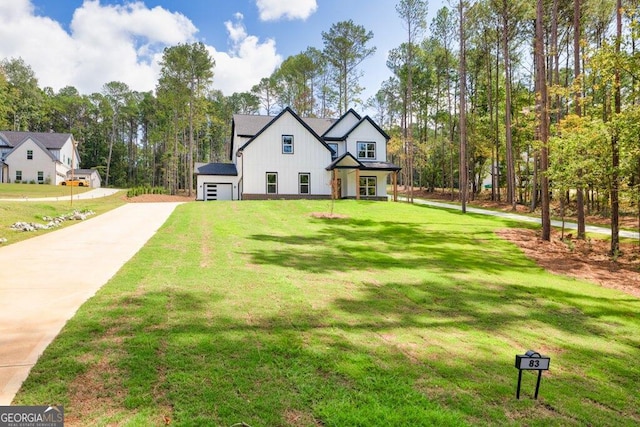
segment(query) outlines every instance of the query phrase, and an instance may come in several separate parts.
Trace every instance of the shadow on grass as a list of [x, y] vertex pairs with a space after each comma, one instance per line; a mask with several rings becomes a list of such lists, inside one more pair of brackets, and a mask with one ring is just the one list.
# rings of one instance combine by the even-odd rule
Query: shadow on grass
[[[518, 252], [498, 239], [489, 226], [479, 228], [475, 225], [470, 231], [461, 226], [455, 231], [450, 231], [451, 223], [444, 226], [445, 231], [436, 230], [437, 224], [430, 223], [428, 228], [420, 224], [395, 221], [381, 221], [353, 219], [316, 219], [325, 226], [314, 235], [281, 235], [255, 234], [248, 237], [254, 240], [280, 244], [276, 250], [270, 244], [263, 250], [248, 251], [252, 263], [277, 265], [315, 273], [382, 268], [420, 269], [425, 268], [448, 270], [452, 268], [463, 271], [481, 270], [498, 272], [507, 270], [535, 268], [534, 264], [521, 257]], [[478, 245], [485, 245], [481, 251]], [[495, 246], [490, 243], [500, 241]]]

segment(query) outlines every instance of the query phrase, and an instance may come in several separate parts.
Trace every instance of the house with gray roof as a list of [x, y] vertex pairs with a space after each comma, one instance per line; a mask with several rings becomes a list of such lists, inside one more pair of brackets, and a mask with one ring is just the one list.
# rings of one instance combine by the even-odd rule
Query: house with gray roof
[[387, 161], [387, 144], [390, 138], [369, 116], [361, 117], [352, 109], [338, 119], [302, 118], [288, 107], [276, 116], [248, 115], [233, 115], [231, 146], [228, 163], [196, 164], [197, 200], [230, 200], [316, 198], [324, 199], [343, 198], [387, 200], [387, 181], [390, 174], [396, 184], [399, 167]]
[[68, 173], [73, 167], [77, 167], [79, 163], [79, 154], [77, 150], [77, 144], [72, 135], [67, 133], [1, 131], [0, 136], [0, 182], [27, 182], [46, 183], [56, 185], [67, 179]]

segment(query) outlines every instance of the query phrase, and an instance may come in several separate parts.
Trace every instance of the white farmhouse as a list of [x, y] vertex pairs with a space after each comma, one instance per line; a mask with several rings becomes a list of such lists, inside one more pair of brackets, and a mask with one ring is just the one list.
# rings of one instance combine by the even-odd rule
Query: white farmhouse
[[0, 182], [35, 182], [41, 184], [46, 183], [56, 185], [67, 179], [68, 173], [73, 167], [77, 167], [79, 162], [79, 155], [76, 142], [71, 134], [32, 132], [24, 132], [2, 131], [0, 135]]
[[278, 116], [242, 115], [233, 115], [230, 163], [196, 164], [197, 188], [197, 200], [227, 200], [317, 198], [349, 198], [377, 200], [387, 200], [387, 177], [392, 174], [395, 189], [399, 167], [387, 161], [387, 144], [389, 137], [376, 123], [367, 116], [363, 118], [351, 109], [338, 119], [300, 118], [291, 108], [286, 108]]

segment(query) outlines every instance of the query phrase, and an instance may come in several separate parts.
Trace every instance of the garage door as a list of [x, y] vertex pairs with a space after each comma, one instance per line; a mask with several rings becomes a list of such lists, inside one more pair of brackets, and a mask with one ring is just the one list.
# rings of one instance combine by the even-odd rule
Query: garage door
[[222, 183], [204, 183], [204, 201], [221, 200], [232, 200], [232, 184]]

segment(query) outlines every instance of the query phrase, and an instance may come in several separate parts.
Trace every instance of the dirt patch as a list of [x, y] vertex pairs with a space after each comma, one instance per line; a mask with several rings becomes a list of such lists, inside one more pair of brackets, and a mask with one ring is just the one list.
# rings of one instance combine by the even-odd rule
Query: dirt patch
[[621, 255], [614, 259], [608, 255], [610, 245], [608, 241], [591, 239], [585, 240], [578, 240], [570, 236], [561, 241], [559, 232], [552, 230], [551, 241], [545, 241], [541, 239], [539, 231], [524, 229], [505, 229], [498, 232], [499, 236], [517, 245], [525, 254], [543, 268], [555, 274], [566, 275], [595, 282], [604, 287], [616, 289], [640, 298], [640, 252], [636, 244], [624, 243], [620, 244]]
[[177, 195], [155, 194], [145, 194], [129, 198], [125, 196], [124, 198], [127, 202], [136, 203], [150, 203], [173, 202], [188, 202], [195, 201], [195, 196]]
[[348, 216], [344, 215], [326, 212], [313, 212], [309, 215], [315, 218], [328, 219], [345, 219], [349, 218]]

